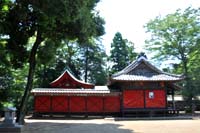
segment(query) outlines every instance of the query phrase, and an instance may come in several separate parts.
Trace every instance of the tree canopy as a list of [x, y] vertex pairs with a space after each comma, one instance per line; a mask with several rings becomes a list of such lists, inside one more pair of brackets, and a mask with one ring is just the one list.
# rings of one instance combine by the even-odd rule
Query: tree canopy
[[[67, 69], [69, 71], [78, 79], [95, 84], [96, 85], [105, 85], [107, 81], [106, 80], [107, 77], [106, 70], [105, 62], [107, 57], [105, 51], [105, 50], [100, 41], [98, 41], [95, 39], [89, 39], [89, 42], [86, 44], [80, 44], [75, 41], [63, 40], [60, 46], [53, 55], [54, 55], [54, 58], [49, 63], [41, 63], [40, 60], [44, 62], [42, 59], [46, 57], [41, 56], [42, 58], [38, 60], [38, 62], [36, 72], [36, 76], [35, 78], [37, 83], [36, 83], [38, 87], [49, 87], [49, 83], [56, 79], [61, 73]], [[49, 52], [52, 51], [51, 49]]]
[[131, 61], [136, 57], [136, 53], [134, 51], [134, 45], [133, 43], [128, 41], [128, 40], [123, 38], [121, 33], [119, 32], [117, 32], [114, 37], [113, 40], [113, 42], [111, 44], [111, 49], [110, 54], [111, 52], [110, 59], [110, 60], [113, 64], [111, 73], [114, 73], [121, 70], [127, 66], [130, 62]]
[[107, 74], [106, 73], [106, 61], [107, 57], [103, 46], [102, 45], [100, 41], [92, 39], [90, 39], [86, 44], [81, 47], [81, 51], [82, 55], [81, 62], [83, 63], [82, 66], [83, 73], [81, 74], [84, 75], [85, 82], [89, 82], [93, 83], [97, 85], [105, 85], [107, 81], [106, 79]]
[[[79, 42], [83, 42], [87, 41], [91, 37], [96, 37], [101, 36], [104, 32], [104, 26], [103, 28], [104, 21], [98, 14], [94, 9], [99, 0], [86, 0], [82, 1], [78, 0], [38, 0], [23, 0], [17, 1], [7, 0], [3, 0], [0, 4], [0, 37], [5, 37], [5, 42], [3, 46], [7, 51], [9, 58], [7, 58], [11, 64], [13, 68], [22, 68], [28, 61], [29, 66], [27, 82], [21, 104], [19, 109], [18, 120], [20, 124], [23, 124], [23, 119], [26, 112], [26, 103], [27, 103], [29, 94], [32, 88], [33, 79], [35, 70], [36, 62], [38, 55], [38, 50], [41, 46], [45, 45], [52, 48], [56, 48], [60, 45], [50, 45], [53, 43], [44, 43], [48, 40], [50, 40], [56, 44], [60, 44], [63, 39], [73, 40], [77, 40]], [[34, 37], [33, 41], [30, 39]], [[45, 49], [42, 50], [45, 51]]]
[[[197, 70], [200, 64], [195, 61], [199, 60], [199, 53], [197, 49], [199, 49], [200, 39], [199, 40], [200, 30], [200, 9], [194, 9], [190, 7], [184, 10], [182, 10], [178, 9], [175, 13], [167, 15], [164, 17], [159, 16], [152, 20], [148, 22], [145, 26], [147, 30], [147, 32], [151, 33], [151, 38], [147, 40], [146, 41], [147, 45], [146, 46], [147, 49], [153, 52], [155, 52], [155, 56], [157, 59], [168, 60], [175, 60], [178, 62], [173, 65], [180, 69], [180, 71], [176, 71], [176, 72], [180, 72], [185, 74], [186, 78], [185, 89], [183, 94], [189, 99], [191, 99], [197, 94], [193, 86], [192, 86], [197, 79], [192, 78], [193, 75], [195, 75], [193, 71]], [[197, 63], [194, 67], [193, 62]]]

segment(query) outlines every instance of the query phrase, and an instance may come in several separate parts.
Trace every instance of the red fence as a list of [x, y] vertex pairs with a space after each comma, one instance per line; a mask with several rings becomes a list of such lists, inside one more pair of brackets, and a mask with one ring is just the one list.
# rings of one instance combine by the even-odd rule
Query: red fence
[[109, 113], [120, 112], [120, 97], [118, 96], [35, 96], [35, 112], [42, 112], [40, 113], [47, 112], [57, 112], [76, 113], [98, 113], [105, 112]]
[[[120, 104], [121, 104], [120, 99], [121, 96], [68, 96], [47, 96], [43, 95], [45, 96], [35, 96], [35, 112], [39, 112], [43, 113], [47, 112], [68, 113], [115, 113], [120, 112], [121, 107]], [[123, 93], [123, 100], [122, 105], [123, 103], [123, 109], [136, 109], [141, 108], [139, 109], [156, 108], [166, 108], [166, 93], [164, 89], [157, 89], [153, 90], [124, 90]]]
[[51, 99], [50, 101], [50, 96], [39, 96], [35, 97], [35, 111], [44, 112], [45, 112], [49, 111], [50, 107]]
[[68, 106], [68, 99], [64, 96], [53, 96], [55, 97], [50, 97], [52, 98], [51, 101], [52, 102], [50, 106], [53, 112], [64, 112], [68, 111], [69, 107]]

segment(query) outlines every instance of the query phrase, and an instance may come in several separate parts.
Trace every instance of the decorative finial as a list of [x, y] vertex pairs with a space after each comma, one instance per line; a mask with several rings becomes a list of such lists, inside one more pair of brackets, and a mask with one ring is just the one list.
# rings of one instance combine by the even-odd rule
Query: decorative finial
[[141, 58], [142, 57], [146, 59], [147, 59], [147, 57], [145, 53], [143, 52], [142, 52], [138, 55], [137, 59]]

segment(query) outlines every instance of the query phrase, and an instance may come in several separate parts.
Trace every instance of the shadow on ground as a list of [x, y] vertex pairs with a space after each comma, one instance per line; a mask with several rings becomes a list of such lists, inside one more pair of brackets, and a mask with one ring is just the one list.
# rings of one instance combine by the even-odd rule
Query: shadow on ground
[[34, 121], [34, 119], [38, 120], [36, 119], [41, 120], [53, 120], [51, 119], [56, 120], [88, 120], [99, 119], [103, 119], [106, 117], [102, 116], [90, 116], [86, 117], [83, 115], [78, 115], [68, 116], [68, 117], [64, 115], [57, 115], [49, 116], [49, 115], [38, 117], [33, 117], [31, 114], [30, 116], [26, 116], [26, 119], [31, 119], [29, 120], [33, 119]]
[[117, 124], [105, 123], [101, 124], [97, 123], [60, 123], [59, 121], [59, 123], [55, 121], [56, 122], [32, 122], [26, 123], [25, 127], [24, 128], [24, 133], [134, 133], [134, 131], [129, 129], [125, 129], [119, 128], [123, 125]]

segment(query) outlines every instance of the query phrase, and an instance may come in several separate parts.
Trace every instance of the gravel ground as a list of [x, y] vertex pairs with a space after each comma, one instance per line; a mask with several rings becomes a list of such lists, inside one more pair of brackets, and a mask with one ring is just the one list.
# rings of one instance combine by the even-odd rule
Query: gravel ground
[[43, 120], [35, 119], [26, 119], [26, 124], [24, 127], [24, 132], [27, 133], [171, 133], [200, 133], [200, 120], [198, 116], [197, 118], [196, 118], [192, 120], [125, 120], [127, 119], [121, 120], [117, 120], [112, 118], [104, 119], [70, 119], [72, 120], [66, 119], [59, 120], [57, 119], [51, 120], [47, 119]]
[[[22, 133], [200, 133], [200, 117], [194, 117], [193, 119], [183, 120], [173, 119], [175, 120], [145, 120], [123, 119], [124, 118], [116, 119], [112, 118], [98, 119], [79, 119], [81, 118], [75, 119], [60, 119], [56, 118], [52, 119], [25, 119], [26, 123], [24, 127], [24, 132]], [[1, 123], [3, 119], [0, 119], [0, 125]]]

